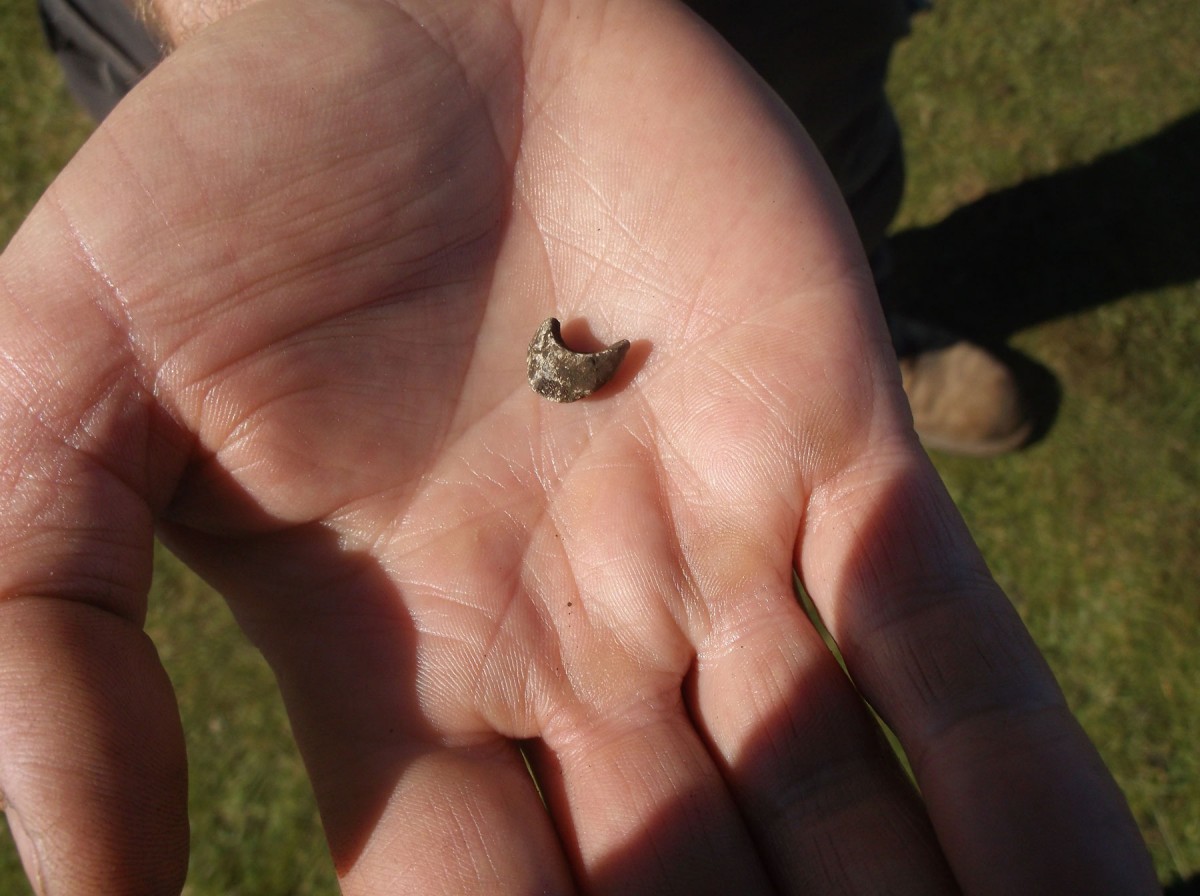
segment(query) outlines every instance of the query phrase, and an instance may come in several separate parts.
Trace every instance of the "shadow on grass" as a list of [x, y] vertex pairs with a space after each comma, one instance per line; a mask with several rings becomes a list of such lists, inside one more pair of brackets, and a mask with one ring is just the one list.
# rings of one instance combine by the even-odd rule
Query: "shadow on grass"
[[[895, 268], [889, 283], [889, 308], [958, 332], [993, 350], [1014, 369], [1037, 423], [1034, 442], [1052, 426], [1061, 398], [1059, 383], [1046, 367], [1005, 345], [1020, 330], [1107, 304], [1134, 293], [1192, 281], [1200, 276], [1200, 112], [1194, 111], [1146, 140], [1110, 153], [1091, 163], [1020, 183], [960, 208], [935, 225], [905, 231], [892, 237]], [[829, 97], [860, 96], [873, 73], [881, 73], [887, 49], [907, 31], [905, 21], [871, 6], [869, 15], [853, 16], [830, 4], [830, 20], [806, 5], [769, 0], [750, 9], [729, 0], [689, 0], [792, 106], [815, 137], [828, 121], [843, 122], [844, 113], [829, 108]], [[846, 79], [818, 91], [796, 80], [796, 71], [829, 72]], [[831, 48], [855, 47], [862, 57], [859, 68], [826, 59]], [[826, 148], [837, 151], [837, 131], [825, 135]]]
[[1005, 344], [1008, 338], [1020, 330], [1107, 304], [1134, 293], [1189, 282], [1200, 276], [1200, 112], [1196, 112], [1179, 120], [1152, 137], [1104, 156], [1093, 163], [1033, 179], [986, 196], [958, 210], [933, 226], [900, 232], [892, 240], [895, 268], [891, 284], [893, 307], [919, 319], [934, 321], [991, 348], [1015, 372], [1035, 418], [1034, 443], [1051, 429], [1061, 401], [1061, 386], [1048, 368]]
[[939, 320], [988, 344], [1000, 343], [1019, 330], [1116, 301], [1130, 294], [1196, 280], [1200, 272], [1200, 112], [1192, 113], [1167, 127], [1157, 135], [1104, 156], [1090, 164], [1030, 180], [978, 199], [930, 227], [905, 231], [894, 237], [896, 294], [906, 310]]
[[1007, 339], [1020, 330], [1110, 303], [1131, 294], [1191, 282], [1200, 274], [1200, 111], [1177, 121], [1155, 136], [1113, 152], [1087, 165], [1029, 180], [977, 200], [930, 227], [907, 230], [893, 237], [895, 268], [889, 295], [895, 308], [915, 318], [934, 321], [989, 348], [1013, 369], [1030, 406], [1034, 421], [1033, 442], [1042, 439], [1054, 423], [1063, 389], [1049, 368], [1008, 346]]
[[1164, 888], [1164, 896], [1200, 896], [1200, 872], [1186, 879], [1177, 879], [1168, 883]]

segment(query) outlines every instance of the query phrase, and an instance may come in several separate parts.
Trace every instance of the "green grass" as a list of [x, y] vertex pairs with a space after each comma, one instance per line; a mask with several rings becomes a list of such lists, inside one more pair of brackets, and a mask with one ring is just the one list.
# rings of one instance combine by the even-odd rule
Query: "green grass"
[[[1200, 20], [1193, 0], [1010, 0], [1001, 4], [942, 0], [897, 54], [891, 87], [904, 127], [910, 170], [909, 191], [897, 230], [898, 280], [915, 307], [938, 311], [988, 341], [1009, 343], [1023, 355], [1056, 415], [1043, 440], [1021, 454], [989, 462], [934, 458], [994, 569], [1057, 671], [1072, 704], [1128, 795], [1164, 883], [1197, 882], [1200, 864], [1200, 594], [1200, 159]], [[193, 845], [188, 894], [316, 894], [336, 891], [311, 798], [269, 671], [240, 635], [220, 601], [166, 555], [159, 556], [149, 625], [179, 694], [190, 749]], [[0, 244], [90, 129], [65, 96], [54, 62], [41, 50], [31, 0], [0, 0]], [[28, 893], [13, 852], [0, 843], [0, 893]]]
[[1200, 101], [1200, 20], [1193, 0], [1155, 0], [1145, 3], [1074, 0], [980, 4], [945, 0], [899, 52], [891, 82], [909, 153], [909, 192], [898, 228], [899, 277], [917, 297], [913, 304], [944, 312], [984, 338], [1005, 339], [1038, 362], [1060, 392], [1057, 416], [1042, 442], [1015, 456], [987, 463], [935, 458], [991, 564], [1055, 668], [1071, 702], [1127, 794], [1164, 883], [1197, 882], [1200, 871], [1200, 595]]
[[56, 62], [44, 48], [32, 0], [0, 0], [0, 245], [4, 244], [54, 175], [73, 154], [92, 129], [88, 120], [71, 106], [64, 91]]
[[186, 895], [223, 894], [238, 896], [337, 893], [332, 866], [317, 817], [315, 803], [289, 729], [272, 674], [259, 654], [243, 639], [223, 601], [163, 549], [155, 557], [155, 586], [147, 628], [157, 644], [178, 695], [189, 752], [192, 851]]

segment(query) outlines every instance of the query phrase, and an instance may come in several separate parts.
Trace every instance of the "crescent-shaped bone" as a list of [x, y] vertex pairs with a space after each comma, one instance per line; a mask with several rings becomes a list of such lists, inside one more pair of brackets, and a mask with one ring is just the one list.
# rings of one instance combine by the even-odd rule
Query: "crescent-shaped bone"
[[531, 388], [544, 397], [557, 402], [572, 402], [591, 394], [604, 385], [612, 378], [630, 346], [629, 340], [621, 340], [598, 352], [582, 353], [571, 351], [562, 340], [559, 320], [550, 317], [540, 325], [530, 344], [528, 354], [528, 377]]

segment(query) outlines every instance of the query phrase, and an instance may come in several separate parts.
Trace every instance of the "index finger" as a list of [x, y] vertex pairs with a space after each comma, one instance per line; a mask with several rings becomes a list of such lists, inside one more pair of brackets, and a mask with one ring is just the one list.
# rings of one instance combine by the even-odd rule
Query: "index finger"
[[961, 886], [968, 893], [1158, 893], [1150, 859], [1123, 796], [1069, 708], [1051, 672], [1014, 608], [990, 575], [963, 522], [927, 458], [909, 438], [872, 450], [814, 490], [802, 536], [799, 563], [806, 586], [844, 657], [849, 672], [863, 696], [895, 732], [904, 747], [944, 852]]

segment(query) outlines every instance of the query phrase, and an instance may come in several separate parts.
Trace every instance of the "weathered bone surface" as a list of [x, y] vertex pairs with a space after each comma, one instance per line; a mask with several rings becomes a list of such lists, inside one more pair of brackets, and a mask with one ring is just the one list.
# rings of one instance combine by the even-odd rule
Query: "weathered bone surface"
[[541, 324], [534, 336], [528, 350], [528, 377], [531, 388], [540, 395], [556, 402], [572, 402], [591, 394], [604, 385], [612, 378], [630, 346], [629, 340], [621, 340], [598, 352], [584, 353], [571, 351], [562, 340], [560, 322], [554, 318], [549, 318]]

